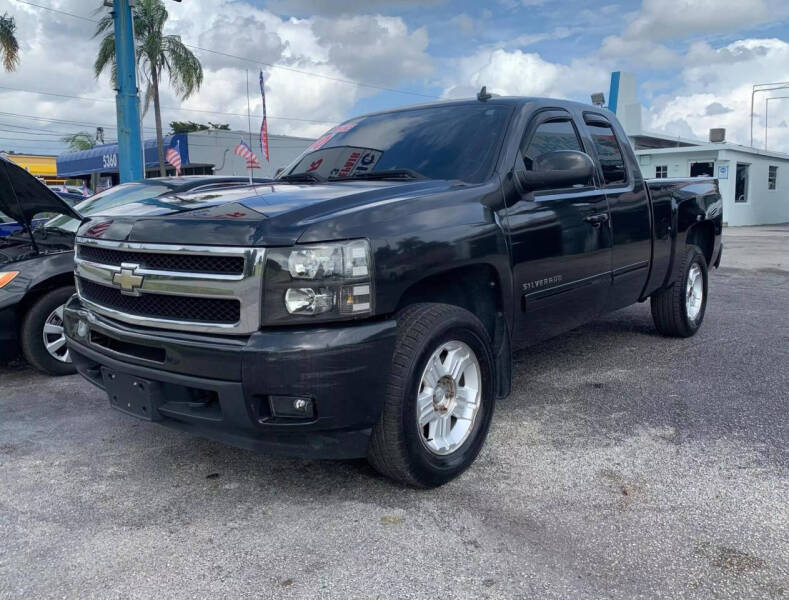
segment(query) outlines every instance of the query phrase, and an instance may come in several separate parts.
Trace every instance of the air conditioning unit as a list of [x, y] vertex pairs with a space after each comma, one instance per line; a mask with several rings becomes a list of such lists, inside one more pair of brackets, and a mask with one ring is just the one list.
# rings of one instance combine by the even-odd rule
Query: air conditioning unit
[[726, 128], [714, 128], [710, 129], [709, 136], [709, 141], [713, 143], [720, 143], [725, 142], [726, 134]]

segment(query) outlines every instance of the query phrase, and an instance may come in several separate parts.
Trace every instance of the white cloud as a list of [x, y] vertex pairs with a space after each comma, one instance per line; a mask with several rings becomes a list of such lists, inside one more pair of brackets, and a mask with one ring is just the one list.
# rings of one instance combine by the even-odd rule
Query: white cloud
[[[359, 80], [387, 87], [407, 87], [403, 82], [425, 77], [433, 71], [427, 49], [429, 38], [426, 28], [410, 29], [400, 17], [373, 15], [284, 18], [271, 11], [255, 7], [250, 0], [191, 0], [179, 4], [167, 2], [170, 17], [166, 32], [179, 34], [185, 43], [320, 75], [313, 76], [282, 68], [263, 67], [266, 80], [267, 104], [271, 132], [315, 137], [331, 125], [348, 117], [351, 107], [363, 96], [377, 93], [376, 89], [351, 85], [339, 80]], [[16, 18], [23, 59], [17, 73], [3, 74], [1, 86], [96, 98], [94, 103], [83, 100], [43, 96], [0, 89], [0, 112], [49, 117], [85, 124], [56, 124], [0, 114], [0, 129], [12, 129], [21, 133], [0, 133], [0, 138], [31, 139], [24, 142], [0, 139], [0, 147], [52, 152], [62, 148], [56, 142], [61, 135], [83, 129], [92, 131], [96, 125], [106, 126], [107, 138], [114, 138], [115, 112], [113, 92], [105, 75], [96, 82], [91, 69], [99, 41], [91, 38], [96, 24], [7, 0], [0, 0], [0, 14], [7, 11]], [[225, 122], [238, 129], [247, 129], [245, 69], [249, 70], [254, 130], [260, 109], [257, 75], [258, 64], [194, 49], [203, 64], [206, 77], [199, 93], [182, 103], [165, 82], [160, 88], [162, 106], [196, 110], [192, 111], [163, 108], [163, 122], [182, 120]], [[95, 4], [79, 0], [49, 0], [50, 7], [93, 18]], [[145, 136], [152, 137], [153, 115], [151, 110], [145, 117]], [[367, 8], [388, 8], [396, 2], [367, 2]], [[353, 0], [344, 0], [343, 6], [354, 7]], [[199, 110], [240, 114], [235, 116]], [[276, 117], [294, 117], [287, 121]], [[313, 124], [299, 119], [319, 121]]]
[[778, 8], [779, 3], [768, 0], [643, 0], [641, 9], [625, 31], [624, 37], [632, 39], [666, 40], [713, 33], [723, 33], [761, 24], [775, 18], [776, 14], [771, 8], [771, 4]]
[[[727, 128], [727, 139], [743, 144], [750, 143], [750, 123], [749, 118], [752, 84], [771, 81], [789, 81], [789, 43], [776, 39], [745, 39], [716, 49], [706, 45], [697, 45], [690, 50], [688, 57], [706, 56], [707, 62], [699, 63], [686, 59], [686, 65], [679, 74], [682, 83], [677, 93], [657, 97], [648, 111], [649, 128], [671, 132], [680, 121], [686, 123], [696, 137], [706, 140], [709, 128], [722, 127]], [[779, 123], [789, 116], [789, 104], [774, 101], [770, 107], [770, 130], [777, 130], [770, 137], [770, 148], [789, 151], [789, 139], [778, 135]], [[754, 144], [761, 145], [764, 135], [764, 100], [770, 95], [789, 95], [789, 89], [768, 94], [757, 94], [754, 109]]]
[[546, 61], [538, 53], [525, 53], [520, 50], [508, 51], [504, 49], [481, 50], [474, 54], [456, 61], [446, 83], [443, 96], [452, 98], [472, 96], [485, 84], [490, 92], [505, 95], [569, 97], [605, 87], [608, 77], [608, 71], [603, 67], [585, 60], [576, 60], [567, 65]]
[[444, 3], [448, 0], [271, 0], [266, 4], [269, 9], [279, 14], [306, 16], [316, 15], [327, 15], [332, 16], [376, 12], [386, 12], [393, 9], [399, 10], [412, 8], [417, 9], [433, 5], [439, 5]]

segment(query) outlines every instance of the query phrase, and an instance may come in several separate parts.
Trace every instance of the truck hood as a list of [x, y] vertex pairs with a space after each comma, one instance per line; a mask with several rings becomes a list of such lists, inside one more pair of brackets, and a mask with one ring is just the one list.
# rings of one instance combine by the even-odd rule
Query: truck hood
[[282, 183], [262, 184], [191, 194], [168, 195], [121, 206], [116, 209], [118, 214], [106, 211], [100, 216], [89, 218], [78, 232], [78, 236], [130, 242], [244, 246], [287, 245], [294, 244], [310, 225], [362, 210], [369, 206], [423, 197], [449, 189], [456, 184], [441, 180], [418, 180], [414, 181], [355, 181], [314, 184], [288, 184]]
[[0, 211], [30, 229], [32, 220], [36, 214], [47, 213], [63, 214], [81, 221], [81, 216], [55, 193], [20, 166], [1, 156], [0, 157]]

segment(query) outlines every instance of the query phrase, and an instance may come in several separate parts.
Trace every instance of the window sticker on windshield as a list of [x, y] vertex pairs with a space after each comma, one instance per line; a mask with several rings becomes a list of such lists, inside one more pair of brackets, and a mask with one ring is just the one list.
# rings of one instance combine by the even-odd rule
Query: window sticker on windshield
[[336, 172], [336, 177], [345, 177], [365, 173], [371, 171], [382, 155], [381, 151], [358, 149], [353, 149], [341, 163], [342, 167]]
[[358, 121], [350, 122], [338, 125], [331, 129], [330, 129], [328, 133], [343, 133], [349, 131], [355, 127], [358, 123]]
[[358, 124], [358, 121], [338, 125], [332, 128], [312, 144], [308, 149], [308, 151], [313, 150], [318, 150], [331, 140], [336, 134], [348, 132]]
[[307, 150], [316, 150], [320, 148], [326, 144], [334, 135], [335, 133], [329, 132], [314, 142]]

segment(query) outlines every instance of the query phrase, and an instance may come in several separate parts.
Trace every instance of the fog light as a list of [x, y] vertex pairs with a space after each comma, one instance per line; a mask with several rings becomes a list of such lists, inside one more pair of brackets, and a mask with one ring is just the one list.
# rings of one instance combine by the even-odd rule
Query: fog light
[[315, 414], [315, 407], [312, 398], [284, 396], [269, 396], [272, 416], [276, 417], [293, 418], [312, 418]]
[[79, 320], [77, 325], [76, 332], [77, 336], [81, 338], [86, 338], [89, 332], [89, 327], [86, 321], [83, 320]]

